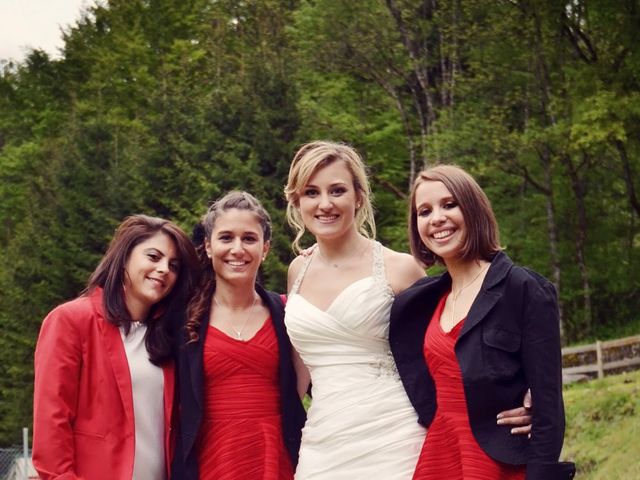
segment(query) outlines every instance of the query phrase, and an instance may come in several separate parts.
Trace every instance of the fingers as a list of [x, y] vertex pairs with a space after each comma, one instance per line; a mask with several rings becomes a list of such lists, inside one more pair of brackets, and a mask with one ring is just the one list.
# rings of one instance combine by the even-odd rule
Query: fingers
[[526, 426], [530, 426], [532, 419], [531, 415], [521, 415], [523, 416], [506, 417], [498, 419], [497, 422], [498, 425], [503, 425]]
[[504, 411], [497, 415], [497, 424], [507, 426], [511, 425], [515, 426], [511, 430], [511, 434], [516, 435], [528, 435], [530, 439], [532, 417], [528, 408], [520, 407], [515, 409]]
[[510, 432], [513, 435], [528, 435], [529, 439], [531, 435], [531, 425], [526, 425], [528, 426], [516, 427], [512, 428]]
[[497, 418], [500, 419], [515, 417], [529, 416], [530, 418], [530, 414], [529, 409], [523, 407], [519, 407], [514, 409], [508, 410], [501, 412], [497, 415]]

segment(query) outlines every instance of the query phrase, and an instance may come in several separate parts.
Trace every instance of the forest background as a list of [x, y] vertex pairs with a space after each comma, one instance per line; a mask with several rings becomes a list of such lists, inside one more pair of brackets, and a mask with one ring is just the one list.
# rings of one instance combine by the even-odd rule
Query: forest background
[[110, 0], [87, 8], [79, 22], [66, 30], [61, 58], [53, 59], [41, 50], [31, 51], [24, 62], [0, 61], [0, 442], [0, 446], [19, 443], [22, 427], [31, 424], [33, 351], [42, 318], [54, 305], [78, 295], [121, 219], [132, 212], [172, 218], [189, 232], [210, 201], [230, 189], [246, 189], [262, 199], [274, 218], [275, 236], [261, 277], [268, 288], [284, 292], [291, 236], [284, 217], [283, 187], [292, 155], [301, 143], [318, 138], [349, 142], [362, 152], [368, 163], [376, 200], [379, 240], [395, 249], [406, 251], [406, 195], [415, 175], [424, 165], [440, 162], [461, 164], [475, 175], [492, 200], [501, 228], [502, 242], [511, 258], [548, 276], [560, 290], [563, 341], [570, 344], [640, 332], [640, 198], [640, 3], [636, 0], [138, 0]]

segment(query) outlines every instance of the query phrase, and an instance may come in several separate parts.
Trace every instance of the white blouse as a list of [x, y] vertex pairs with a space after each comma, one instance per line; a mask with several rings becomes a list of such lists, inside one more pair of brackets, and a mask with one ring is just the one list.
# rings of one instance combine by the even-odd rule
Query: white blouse
[[120, 330], [127, 358], [131, 377], [133, 404], [134, 409], [135, 443], [134, 467], [132, 480], [166, 480], [164, 441], [164, 378], [162, 368], [151, 364], [145, 345], [145, 337], [147, 326], [139, 322], [132, 322], [130, 333], [126, 337], [122, 328]]

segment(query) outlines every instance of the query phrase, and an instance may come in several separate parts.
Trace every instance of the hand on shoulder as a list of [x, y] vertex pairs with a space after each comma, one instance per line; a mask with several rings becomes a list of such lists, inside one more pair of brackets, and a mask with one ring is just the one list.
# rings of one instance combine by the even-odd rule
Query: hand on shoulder
[[417, 281], [426, 276], [425, 271], [412, 256], [406, 253], [397, 252], [385, 247], [384, 250], [384, 257], [387, 279], [392, 289], [396, 295], [400, 293]]

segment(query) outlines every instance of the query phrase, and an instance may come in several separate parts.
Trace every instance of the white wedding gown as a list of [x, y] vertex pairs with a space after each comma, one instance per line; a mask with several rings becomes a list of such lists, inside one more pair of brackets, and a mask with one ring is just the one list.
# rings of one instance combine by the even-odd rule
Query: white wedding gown
[[426, 432], [417, 422], [417, 416], [405, 393], [390, 352], [388, 340], [389, 315], [394, 296], [385, 276], [382, 247], [378, 242], [373, 242], [373, 275], [358, 280], [341, 291], [326, 311], [320, 310], [297, 293], [307, 268], [317, 253], [317, 249], [307, 258], [293, 287], [286, 306], [285, 322], [291, 340], [311, 374], [313, 399], [303, 431], [300, 457], [295, 476], [296, 480], [379, 480], [411, 480]]

